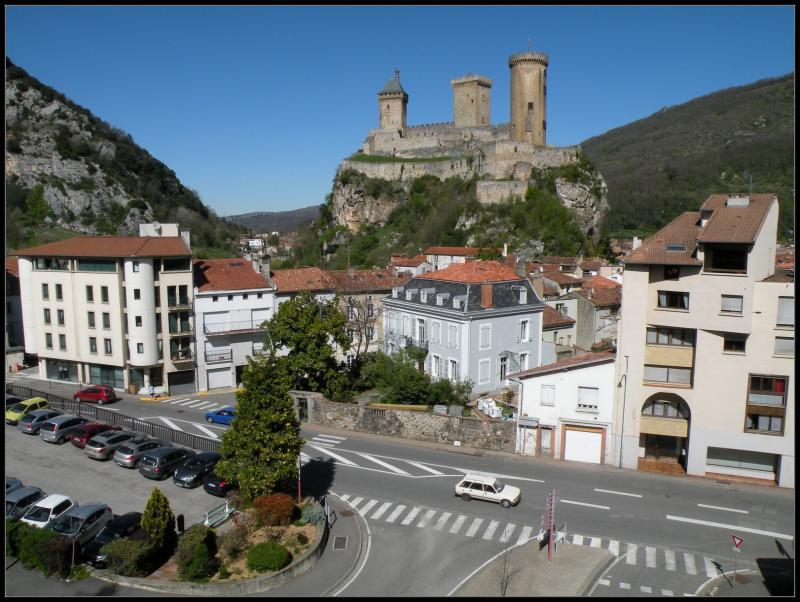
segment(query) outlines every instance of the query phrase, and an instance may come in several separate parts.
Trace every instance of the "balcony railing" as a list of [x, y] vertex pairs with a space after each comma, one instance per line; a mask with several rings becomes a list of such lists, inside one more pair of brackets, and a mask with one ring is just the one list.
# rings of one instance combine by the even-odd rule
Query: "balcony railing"
[[204, 323], [203, 328], [205, 334], [210, 335], [217, 335], [238, 332], [244, 332], [257, 331], [261, 330], [260, 326], [265, 320], [255, 319], [257, 320], [250, 320], [219, 323]]
[[412, 346], [427, 350], [429, 342], [427, 336], [416, 338], [396, 332], [389, 332], [385, 334], [385, 344], [387, 345], [391, 343], [398, 347], [406, 348]]
[[213, 352], [205, 351], [205, 359], [206, 363], [223, 362], [232, 360], [232, 350], [224, 350]]
[[185, 326], [182, 328], [178, 329], [170, 327], [169, 331], [169, 335], [171, 336], [191, 335], [194, 330], [192, 326]]
[[784, 407], [784, 397], [783, 395], [752, 393], [748, 393], [748, 404], [767, 406]]
[[173, 362], [179, 362], [194, 361], [194, 352], [190, 349], [179, 349], [174, 351], [170, 355], [170, 357]]
[[184, 297], [168, 296], [168, 305], [169, 309], [181, 309], [190, 308], [192, 302], [190, 297]]

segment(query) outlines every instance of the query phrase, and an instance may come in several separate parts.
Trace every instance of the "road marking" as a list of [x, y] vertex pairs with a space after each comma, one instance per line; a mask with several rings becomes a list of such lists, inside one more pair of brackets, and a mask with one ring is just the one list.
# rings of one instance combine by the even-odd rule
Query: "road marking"
[[665, 566], [668, 571], [675, 571], [676, 569], [675, 553], [670, 549], [665, 549]]
[[698, 503], [697, 506], [705, 508], [720, 510], [739, 513], [745, 514], [749, 514], [750, 511], [717, 506], [702, 504]]
[[397, 518], [407, 507], [404, 505], [399, 505], [393, 512], [386, 520], [386, 522], [393, 523]]
[[330, 451], [326, 448], [309, 444], [306, 445], [311, 448], [331, 456], [335, 461], [340, 462], [347, 465], [353, 466], [357, 466], [354, 462]]
[[321, 442], [330, 443], [335, 445], [341, 442], [340, 440], [333, 439], [326, 436], [320, 435], [313, 437], [313, 439], [312, 440]]
[[620, 556], [619, 555], [619, 541], [615, 540], [610, 540], [609, 542], [609, 546], [608, 550], [616, 557]]
[[709, 578], [717, 577], [719, 573], [711, 558], [704, 556], [704, 562], [706, 573]]
[[183, 404], [187, 407], [195, 408], [198, 405], [203, 405], [208, 402], [205, 402], [201, 400], [193, 400], [193, 403], [191, 403]]
[[374, 506], [379, 502], [375, 499], [371, 500], [360, 509], [359, 508], [359, 512], [362, 516], [366, 517], [366, 513]]
[[792, 541], [795, 538], [791, 535], [767, 531], [736, 525], [726, 524], [700, 520], [670, 515], [666, 515], [666, 519], [671, 520], [721, 528], [732, 530], [739, 532], [744, 532], [770, 536]]
[[205, 408], [204, 409], [208, 411], [212, 411], [221, 405], [220, 404], [214, 403], [213, 403], [209, 406], [208, 406]]
[[620, 589], [630, 590], [631, 589], [631, 585], [627, 583], [623, 582], [620, 582], [619, 585]]
[[674, 596], [674, 594], [672, 590], [664, 589], [662, 589], [662, 596]]
[[197, 428], [208, 435], [214, 439], [218, 439], [217, 435], [210, 430], [208, 429], [204, 426], [199, 424], [195, 424], [196, 428]]
[[435, 510], [428, 510], [423, 517], [416, 526], [420, 528], [427, 526], [430, 521], [437, 511]]
[[410, 524], [416, 517], [422, 509], [419, 507], [414, 507], [411, 511], [403, 520], [401, 524], [406, 526]]
[[166, 423], [170, 428], [183, 432], [183, 429], [180, 428], [167, 418], [165, 417], [160, 417], [162, 421]]
[[562, 499], [561, 502], [564, 503], [578, 505], [595, 508], [608, 510], [610, 509], [608, 506], [598, 505], [580, 502], [567, 500]]
[[473, 537], [482, 523], [483, 523], [483, 519], [477, 517], [470, 526], [468, 530], [465, 535], [465, 536], [469, 537]]
[[688, 574], [695, 575], [697, 574], [695, 563], [695, 559], [693, 555], [694, 554], [684, 553], [684, 563], [686, 567], [686, 571]]
[[324, 442], [316, 441], [314, 438], [310, 441], [325, 448], [334, 448], [335, 444]]
[[516, 524], [508, 523], [505, 528], [499, 540], [502, 544], [508, 541], [516, 527]]
[[500, 521], [492, 520], [483, 535], [482, 539], [487, 540], [491, 539], [500, 523]]
[[216, 404], [207, 401], [195, 407], [195, 409], [206, 409], [210, 406], [215, 406]]
[[517, 540], [515, 545], [519, 545], [523, 543], [529, 539], [534, 528], [530, 526], [525, 526]]
[[600, 579], [599, 578], [598, 583], [602, 585], [608, 586], [610, 585], [610, 581], [607, 579]]
[[445, 512], [439, 519], [434, 526], [434, 530], [440, 531], [443, 528], [450, 516], [453, 514], [449, 512]]
[[316, 436], [324, 437], [341, 441], [344, 441], [346, 438], [338, 436], [326, 434], [320, 434]]
[[628, 543], [627, 546], [626, 563], [630, 565], [636, 565], [636, 557], [638, 546], [635, 544]]
[[648, 586], [640, 586], [640, 589], [642, 593], [652, 593], [652, 588]]
[[170, 398], [167, 397], [159, 400], [162, 403], [166, 403], [170, 402]]
[[338, 496], [344, 500], [344, 501], [348, 501], [350, 499], [350, 495], [348, 494], [341, 494]]
[[581, 535], [576, 534], [574, 535], [573, 536], [573, 544], [578, 545], [583, 545], [583, 536]]
[[386, 502], [372, 515], [371, 519], [379, 519], [386, 511], [393, 504], [390, 502]]
[[646, 546], [645, 548], [646, 564], [647, 568], [656, 568], [656, 547]]
[[311, 461], [311, 459], [308, 455], [303, 452], [300, 453], [301, 460], [301, 464], [305, 464]]
[[436, 475], [442, 475], [445, 474], [441, 472], [433, 469], [423, 464], [417, 463], [418, 462], [407, 461], [407, 463], [412, 465], [416, 467], [429, 472]]
[[187, 400], [187, 398], [183, 397], [185, 398], [179, 398], [170, 402], [172, 405], [180, 403]]
[[356, 498], [349, 502], [350, 504], [353, 508], [357, 508], [358, 504], [365, 498], [359, 497]]
[[597, 538], [593, 537], [591, 538], [590, 539], [590, 547], [596, 548], [600, 548], [601, 546], [601, 542], [600, 538]]
[[360, 453], [356, 454], [366, 459], [374, 462], [396, 473], [401, 475], [410, 476], [409, 473], [394, 466], [376, 458], [368, 454]]
[[467, 517], [466, 515], [460, 514], [454, 523], [451, 527], [449, 531], [452, 534], [456, 534], [461, 528]]
[[607, 490], [603, 489], [595, 488], [594, 491], [599, 492], [620, 495], [633, 497], [642, 498], [642, 495], [611, 490]]

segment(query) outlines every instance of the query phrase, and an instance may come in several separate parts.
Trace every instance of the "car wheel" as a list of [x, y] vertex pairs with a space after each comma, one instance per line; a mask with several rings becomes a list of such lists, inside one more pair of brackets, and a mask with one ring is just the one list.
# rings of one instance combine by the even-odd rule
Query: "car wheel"
[[213, 423], [213, 419], [211, 417], [207, 417], [206, 419], [209, 424]]
[[469, 501], [472, 499], [470, 495], [471, 494], [465, 493], [461, 495], [461, 496], [464, 501]]
[[65, 438], [62, 436], [57, 439], [57, 444], [61, 445], [62, 444], [65, 442]]
[[132, 468], [134, 469], [138, 469], [139, 467], [140, 461], [138, 460], [136, 460], [133, 465]]
[[103, 405], [104, 403], [105, 402], [101, 399], [97, 399], [98, 405]]
[[511, 502], [509, 500], [505, 499], [501, 501], [501, 503], [502, 507], [507, 508], [508, 508], [511, 506]]

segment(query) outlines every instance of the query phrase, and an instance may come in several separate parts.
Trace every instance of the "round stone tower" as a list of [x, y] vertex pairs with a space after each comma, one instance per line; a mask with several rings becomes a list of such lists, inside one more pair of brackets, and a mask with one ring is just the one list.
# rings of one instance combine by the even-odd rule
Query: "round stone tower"
[[395, 77], [387, 82], [383, 89], [378, 94], [378, 100], [380, 116], [380, 129], [403, 129], [407, 127], [407, 109], [408, 95], [400, 84], [399, 75], [399, 69], [395, 69]]
[[548, 62], [548, 54], [536, 52], [525, 52], [511, 55], [508, 60], [511, 73], [510, 139], [540, 145], [546, 145], [546, 77]]

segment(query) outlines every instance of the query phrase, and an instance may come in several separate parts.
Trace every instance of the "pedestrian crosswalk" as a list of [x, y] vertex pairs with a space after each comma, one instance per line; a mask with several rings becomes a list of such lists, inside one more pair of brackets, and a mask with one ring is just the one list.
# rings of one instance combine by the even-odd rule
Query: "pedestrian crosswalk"
[[[412, 506], [347, 494], [337, 494], [367, 520], [453, 534], [484, 541], [496, 541], [513, 545], [519, 545], [533, 539], [541, 539], [541, 533], [531, 525], [523, 525], [478, 517], [422, 506]], [[708, 578], [719, 576], [719, 572], [714, 559], [707, 556], [653, 546], [622, 542], [618, 540], [578, 534], [561, 535], [558, 540], [573, 544], [607, 550], [627, 565], [666, 570], [671, 573], [681, 572], [690, 575], [698, 575], [698, 566], [702, 566], [701, 572]], [[703, 559], [698, 563], [697, 558]]]

